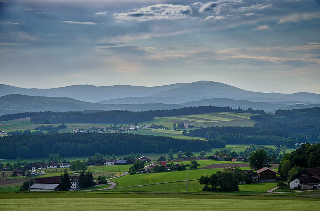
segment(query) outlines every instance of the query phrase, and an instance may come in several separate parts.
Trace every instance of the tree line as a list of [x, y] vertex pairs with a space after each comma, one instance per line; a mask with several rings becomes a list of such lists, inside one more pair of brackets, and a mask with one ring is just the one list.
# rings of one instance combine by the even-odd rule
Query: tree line
[[183, 151], [204, 151], [211, 150], [211, 146], [208, 142], [200, 140], [191, 140], [177, 139], [169, 137], [120, 133], [106, 133], [102, 134], [96, 133], [81, 134], [63, 133], [57, 133], [55, 134], [38, 134], [0, 137], [0, 152], [1, 158], [14, 159], [18, 157], [25, 158], [39, 158], [48, 157], [51, 153], [58, 154], [63, 157], [69, 157], [90, 156], [96, 153], [109, 154], [128, 154], [132, 152], [137, 153], [166, 153], [172, 148], [174, 152]]
[[30, 122], [38, 124], [47, 124], [70, 123], [114, 123], [119, 124], [148, 121], [152, 120], [156, 117], [173, 116], [188, 115], [208, 113], [215, 112], [230, 112], [243, 113], [264, 114], [264, 110], [245, 109], [237, 108], [239, 109], [234, 109], [230, 107], [202, 106], [197, 107], [187, 107], [178, 109], [164, 110], [157, 110], [145, 111], [137, 112], [124, 110], [104, 111], [68, 112], [53, 112], [49, 111], [43, 112], [30, 112], [13, 114], [9, 114], [0, 116], [0, 121], [5, 121], [22, 118], [30, 117]]

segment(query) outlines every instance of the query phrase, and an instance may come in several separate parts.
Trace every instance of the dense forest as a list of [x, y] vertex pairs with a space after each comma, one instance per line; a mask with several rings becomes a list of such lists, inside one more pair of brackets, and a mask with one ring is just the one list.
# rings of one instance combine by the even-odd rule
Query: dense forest
[[22, 118], [30, 117], [30, 121], [33, 123], [42, 124], [46, 123], [50, 124], [63, 123], [115, 123], [119, 124], [139, 122], [149, 121], [154, 119], [156, 117], [171, 116], [188, 115], [208, 113], [215, 112], [232, 112], [243, 113], [264, 114], [264, 110], [243, 109], [239, 108], [235, 109], [228, 107], [202, 106], [198, 107], [187, 107], [179, 109], [163, 110], [157, 110], [138, 112], [117, 110], [113, 111], [97, 111], [75, 112], [31, 112], [23, 113], [11, 114], [0, 116], [0, 121], [5, 121]]
[[202, 137], [208, 139], [215, 139], [218, 137], [223, 140], [225, 140], [227, 144], [247, 144], [270, 145], [281, 145], [285, 144], [288, 140], [287, 133], [277, 129], [273, 130], [269, 130], [260, 129], [253, 127], [210, 127], [206, 128], [202, 128], [193, 130], [190, 130], [187, 132], [182, 133], [187, 136], [198, 137]]
[[134, 134], [112, 133], [101, 134], [95, 133], [79, 134], [61, 133], [59, 134], [37, 135], [39, 134], [0, 137], [0, 152], [1, 158], [14, 159], [18, 157], [25, 158], [40, 158], [47, 157], [52, 153], [57, 153], [64, 157], [69, 157], [90, 156], [96, 153], [109, 154], [128, 154], [132, 152], [137, 153], [166, 153], [172, 148], [174, 152], [183, 151], [204, 151], [211, 150], [212, 146], [207, 142], [199, 140], [189, 140], [175, 139], [170, 137], [138, 135]]
[[192, 130], [188, 132], [184, 132], [184, 135], [190, 136], [207, 138], [212, 134], [215, 136], [220, 136], [221, 139], [225, 140], [227, 144], [268, 144], [283, 145], [290, 141], [294, 141], [294, 143], [314, 143], [319, 141], [320, 129], [320, 108], [310, 108], [306, 109], [284, 110], [277, 110], [274, 114], [260, 114], [251, 116], [251, 120], [260, 121], [253, 126], [255, 127], [211, 127]]

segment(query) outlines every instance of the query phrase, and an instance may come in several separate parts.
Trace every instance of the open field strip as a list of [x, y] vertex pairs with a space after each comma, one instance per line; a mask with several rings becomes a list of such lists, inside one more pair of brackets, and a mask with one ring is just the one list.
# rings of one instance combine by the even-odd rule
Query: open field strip
[[315, 199], [294, 197], [258, 196], [245, 196], [219, 195], [169, 194], [111, 194], [79, 193], [13, 193], [11, 194], [0, 194], [0, 204], [1, 210], [21, 210], [25, 211], [38, 209], [45, 210], [121, 210], [161, 210], [165, 209], [172, 210], [218, 210], [222, 211], [227, 210], [251, 211], [262, 210], [301, 211], [306, 210], [311, 211], [319, 209], [320, 201]]

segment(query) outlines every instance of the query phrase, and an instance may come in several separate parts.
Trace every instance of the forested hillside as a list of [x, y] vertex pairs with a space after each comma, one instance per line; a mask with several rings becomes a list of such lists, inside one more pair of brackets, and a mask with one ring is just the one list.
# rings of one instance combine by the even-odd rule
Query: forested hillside
[[96, 153], [111, 154], [127, 154], [131, 152], [138, 153], [166, 153], [172, 148], [174, 152], [191, 150], [196, 151], [211, 150], [212, 146], [207, 142], [199, 140], [186, 140], [176, 139], [169, 137], [138, 135], [134, 134], [112, 133], [100, 134], [96, 133], [78, 134], [64, 133], [60, 134], [47, 135], [38, 135], [34, 134], [30, 135], [24, 135], [0, 137], [0, 152], [1, 158], [14, 159], [18, 157], [29, 158], [39, 158], [48, 157], [52, 153], [58, 153], [64, 157], [72, 157], [89, 156]]
[[267, 114], [254, 115], [250, 117], [251, 119], [260, 122], [255, 123], [254, 127], [212, 127], [197, 129], [184, 133], [185, 135], [206, 138], [212, 134], [216, 136], [221, 136], [222, 139], [226, 140], [227, 144], [246, 144], [250, 143], [257, 144], [284, 144], [288, 141], [292, 141], [295, 143], [307, 143], [305, 142], [314, 143], [319, 141], [320, 131], [320, 108], [311, 108], [307, 109], [285, 110], [279, 110], [275, 112], [275, 115]]

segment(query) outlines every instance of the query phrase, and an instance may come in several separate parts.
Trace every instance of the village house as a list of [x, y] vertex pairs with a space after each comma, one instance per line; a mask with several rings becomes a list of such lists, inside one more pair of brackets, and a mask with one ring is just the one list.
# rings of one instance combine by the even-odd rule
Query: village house
[[79, 177], [77, 176], [70, 176], [71, 185], [70, 189], [78, 189], [80, 187], [79, 184]]
[[150, 161], [152, 160], [144, 156], [143, 156], [139, 158], [140, 161], [144, 161], [144, 162], [148, 163], [152, 162]]
[[51, 162], [47, 164], [46, 168], [49, 169], [54, 169], [58, 168], [59, 164], [55, 162]]
[[114, 165], [115, 163], [115, 161], [113, 160], [106, 160], [105, 165]]
[[60, 166], [60, 168], [68, 168], [72, 165], [69, 163], [61, 163]]
[[304, 169], [294, 176], [295, 179], [294, 180], [290, 182], [290, 189], [301, 189], [305, 190], [320, 189], [320, 168], [307, 168], [305, 169]]
[[119, 159], [115, 161], [114, 164], [115, 165], [123, 165], [128, 164], [127, 160], [126, 160]]
[[275, 171], [267, 167], [264, 167], [262, 168], [258, 170], [257, 169], [258, 176], [258, 180], [259, 182], [263, 182], [276, 181], [278, 172]]

